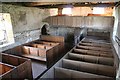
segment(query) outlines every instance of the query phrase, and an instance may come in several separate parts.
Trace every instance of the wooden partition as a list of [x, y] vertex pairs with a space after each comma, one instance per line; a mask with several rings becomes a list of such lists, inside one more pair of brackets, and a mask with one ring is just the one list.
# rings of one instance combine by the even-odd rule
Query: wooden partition
[[68, 55], [68, 59], [74, 60], [77, 61], [81, 61], [93, 63], [97, 64], [101, 64], [105, 65], [114, 66], [114, 59], [112, 58], [104, 57], [100, 56], [86, 55], [73, 53], [69, 53]]
[[39, 44], [31, 44], [32, 47], [34, 47], [42, 49], [49, 49], [53, 47], [49, 45]]
[[41, 46], [38, 48], [39, 47], [35, 48], [37, 47], [24, 46], [22, 47], [23, 51], [23, 55], [22, 56], [34, 59], [42, 61], [45, 61], [46, 63], [46, 55], [50, 53], [55, 53], [52, 51], [54, 51], [52, 47], [48, 48], [44, 48], [44, 46]]
[[59, 45], [59, 51], [64, 51], [64, 37], [60, 36], [53, 36], [49, 35], [51, 36], [47, 35], [41, 35], [41, 40], [46, 41], [55, 42], [59, 43], [60, 47]]
[[[64, 79], [68, 79], [68, 78], [72, 80], [103, 80], [115, 80], [116, 76], [116, 66], [115, 66], [113, 53], [111, 49], [112, 48], [110, 43], [105, 43], [107, 42], [102, 41], [99, 43], [100, 42], [96, 39], [92, 37], [94, 43], [87, 43], [89, 44], [85, 43], [86, 44], [82, 43], [89, 38], [84, 39], [80, 42], [72, 49], [60, 60], [51, 68], [42, 76], [40, 80], [42, 80], [43, 78], [47, 78]], [[78, 48], [78, 46], [83, 46], [82, 48]], [[97, 42], [94, 42], [95, 41]]]
[[11, 70], [15, 67], [7, 64], [5, 64], [0, 62], [0, 76], [6, 73], [7, 72], [11, 71]]
[[46, 35], [41, 35], [40, 38], [43, 42], [41, 43], [46, 44], [52, 45], [50, 44], [55, 45], [59, 45], [56, 47], [54, 47], [54, 51], [57, 53], [53, 54], [55, 53], [51, 53], [47, 54], [47, 58], [49, 62], [47, 63], [50, 64], [54, 62], [55, 63], [60, 57], [64, 55], [64, 50], [65, 52], [64, 47], [64, 37], [60, 36], [56, 36]]
[[91, 46], [98, 47], [107, 48], [111, 49], [111, 48], [110, 44], [104, 44], [100, 43], [99, 45], [99, 43], [95, 43], [85, 42], [84, 41], [81, 43], [78, 44], [80, 45], [87, 46]]
[[113, 51], [109, 48], [107, 48], [103, 47], [105, 48], [99, 47], [89, 46], [77, 45], [77, 47], [75, 48], [81, 49], [90, 50], [99, 51], [111, 53], [109, 52]]
[[[66, 80], [64, 79], [71, 79], [72, 78], [74, 80], [115, 80], [109, 77], [95, 74], [87, 73], [88, 72], [83, 72], [75, 70], [64, 68], [59, 67], [55, 67], [54, 70], [55, 75], [54, 76], [53, 78], [58, 79], [62, 80], [60, 79], [64, 80], [62, 79]], [[39, 79], [42, 80], [42, 79], [43, 78]], [[48, 75], [47, 77], [49, 77]]]
[[32, 74], [31, 60], [19, 57], [7, 54], [3, 53], [1, 53], [2, 59], [0, 66], [1, 68], [2, 66], [2, 72], [0, 69], [1, 76], [0, 74], [0, 78], [4, 79], [2, 80], [6, 79], [10, 79], [10, 80], [14, 79], [18, 80], [16, 79], [33, 79]]
[[[60, 58], [57, 57], [60, 57], [64, 55], [63, 52], [64, 54], [64, 37], [55, 36], [43, 35], [40, 39], [27, 43], [13, 48], [5, 51], [3, 52], [8, 53], [24, 57], [36, 60], [43, 61], [47, 63], [47, 67], [49, 67], [53, 64]], [[15, 61], [17, 61], [16, 59]]]
[[41, 35], [40, 38], [41, 40], [54, 42], [60, 42], [58, 43], [63, 42], [64, 42], [64, 38], [59, 36], [55, 36], [47, 35]]
[[99, 75], [111, 77], [115, 77], [116, 73], [114, 72], [116, 72], [114, 67], [111, 66], [101, 65], [90, 63], [85, 62], [81, 61], [76, 61], [68, 59], [63, 59], [63, 64], [62, 62], [63, 66], [62, 67], [67, 69], [78, 70], [76, 71], [86, 72]]
[[37, 44], [42, 44], [40, 45], [44, 44], [43, 45], [52, 46], [58, 45], [59, 43], [49, 41], [37, 40], [35, 41], [33, 42]]
[[21, 49], [22, 49], [22, 54], [23, 52], [22, 56], [33, 59], [43, 61], [47, 63], [47, 67], [49, 67], [57, 61], [61, 55], [64, 55], [60, 53], [63, 52], [64, 54], [64, 38], [62, 37], [56, 36], [52, 36], [44, 35], [40, 37], [42, 38], [39, 40], [34, 41], [23, 45]]
[[49, 22], [48, 23], [51, 25], [61, 25], [59, 26], [63, 25], [61, 26], [77, 27], [85, 27], [98, 29], [111, 31], [109, 30], [111, 30], [112, 27], [113, 29], [114, 21], [114, 17], [112, 16], [51, 16], [47, 18], [43, 21]]

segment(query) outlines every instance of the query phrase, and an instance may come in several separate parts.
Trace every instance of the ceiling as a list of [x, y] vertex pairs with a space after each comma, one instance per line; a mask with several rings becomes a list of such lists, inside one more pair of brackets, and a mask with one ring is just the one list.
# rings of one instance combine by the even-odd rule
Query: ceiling
[[120, 0], [0, 0], [2, 2], [64, 2], [66, 3], [71, 2], [69, 3], [76, 2], [119, 2]]
[[11, 2], [10, 2], [8, 0], [4, 0], [1, 2], [9, 2], [10, 3], [12, 2], [13, 4], [15, 3], [16, 4], [22, 4], [24, 6], [31, 7], [46, 8], [57, 8], [72, 7], [113, 7], [120, 4], [120, 1], [118, 0], [103, 0], [105, 1], [101, 0], [103, 1], [99, 0], [9, 0], [11, 1]]

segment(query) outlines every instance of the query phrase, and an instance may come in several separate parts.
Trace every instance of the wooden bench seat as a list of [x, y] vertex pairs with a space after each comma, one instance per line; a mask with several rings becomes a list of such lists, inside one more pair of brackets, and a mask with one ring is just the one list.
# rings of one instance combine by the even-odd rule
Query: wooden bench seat
[[80, 42], [85, 43], [95, 43], [102, 44], [106, 44], [111, 45], [111, 43], [103, 41], [104, 40], [99, 40], [89, 39], [85, 39]]
[[72, 52], [78, 54], [88, 55], [97, 56], [106, 57], [113, 58], [113, 54], [111, 53], [102, 52], [98, 51], [90, 50], [78, 49], [73, 49]]
[[83, 43], [85, 42], [81, 43], [80, 41], [79, 45], [88, 46], [100, 47], [105, 48], [111, 48], [111, 45], [104, 44], [94, 43]]
[[89, 55], [76, 54], [72, 53], [68, 53], [68, 58], [72, 60], [81, 61], [92, 63], [105, 65], [112, 66], [114, 66], [114, 59], [112, 58], [102, 57]]
[[77, 45], [76, 48], [89, 50], [92, 50], [104, 52], [108, 52], [108, 53], [112, 52], [111, 48], [109, 48], [97, 47], [93, 46], [95, 47], [91, 46], [87, 46]]
[[89, 63], [80, 61], [76, 61], [68, 59], [63, 59], [62, 62], [62, 67], [65, 68], [74, 70], [79, 71], [86, 72], [94, 74], [106, 76], [111, 77], [115, 77], [116, 73], [115, 68], [111, 66], [102, 65], [98, 64]]
[[110, 77], [99, 75], [90, 73], [77, 71], [69, 69], [57, 67], [54, 68], [55, 72], [54, 70], [55, 74], [54, 78], [60, 80], [58, 79], [62, 80], [66, 80], [70, 79], [75, 80], [115, 80]]

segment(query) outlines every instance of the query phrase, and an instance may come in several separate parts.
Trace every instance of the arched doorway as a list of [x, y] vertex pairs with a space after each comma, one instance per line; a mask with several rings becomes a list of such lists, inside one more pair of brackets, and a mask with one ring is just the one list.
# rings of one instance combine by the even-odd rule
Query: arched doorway
[[47, 33], [47, 29], [48, 25], [44, 24], [46, 25], [43, 25], [42, 29], [41, 27], [41, 35], [49, 35]]

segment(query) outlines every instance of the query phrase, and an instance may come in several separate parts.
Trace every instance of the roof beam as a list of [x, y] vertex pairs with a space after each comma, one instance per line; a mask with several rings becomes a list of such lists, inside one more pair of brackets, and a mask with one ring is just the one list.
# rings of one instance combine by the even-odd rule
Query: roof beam
[[64, 3], [71, 2], [69, 3], [77, 2], [75, 3], [82, 2], [118, 2], [120, 0], [1, 0], [1, 2], [66, 2]]
[[113, 7], [117, 4], [113, 3], [87, 3], [89, 4], [83, 3], [71, 3], [69, 4], [60, 4], [46, 5], [42, 5], [36, 6], [34, 7], [43, 8], [59, 8], [72, 7]]

